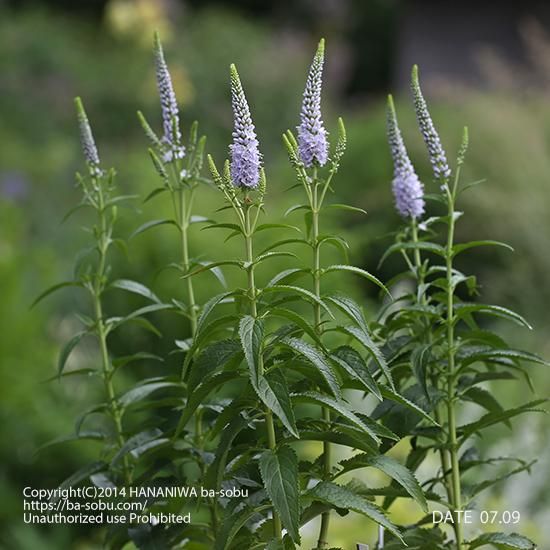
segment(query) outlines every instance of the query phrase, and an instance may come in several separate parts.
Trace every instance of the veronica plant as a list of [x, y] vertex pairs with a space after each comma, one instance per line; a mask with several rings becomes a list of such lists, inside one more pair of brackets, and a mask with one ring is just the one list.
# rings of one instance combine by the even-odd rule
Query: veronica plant
[[[167, 308], [155, 295], [138, 282], [126, 279], [112, 280], [111, 275], [110, 256], [114, 244], [125, 250], [125, 243], [114, 235], [119, 205], [133, 197], [117, 195], [114, 183], [115, 171], [103, 168], [88, 119], [81, 100], [76, 98], [76, 106], [82, 146], [88, 172], [83, 175], [77, 174], [77, 182], [83, 193], [82, 201], [66, 217], [83, 208], [94, 210], [95, 222], [89, 229], [95, 242], [79, 254], [74, 279], [54, 286], [43, 293], [36, 302], [52, 292], [67, 286], [84, 289], [89, 297], [91, 312], [77, 316], [84, 327], [62, 349], [58, 363], [58, 377], [79, 375], [96, 376], [102, 380], [104, 391], [104, 401], [83, 412], [76, 422], [75, 435], [58, 441], [77, 439], [94, 439], [103, 443], [102, 459], [86, 466], [67, 480], [65, 486], [73, 485], [89, 478], [95, 483], [115, 483], [119, 485], [128, 485], [132, 483], [135, 458], [128, 452], [137, 446], [132, 444], [132, 434], [124, 427], [124, 418], [137, 395], [131, 388], [125, 393], [118, 392], [115, 386], [114, 376], [120, 367], [149, 355], [141, 353], [115, 358], [109, 349], [108, 336], [128, 322], [137, 323], [156, 332], [155, 328], [143, 316], [147, 313]], [[119, 289], [146, 297], [154, 303], [138, 309], [125, 316], [107, 317], [105, 309], [105, 294], [112, 289]], [[95, 367], [66, 371], [65, 366], [72, 351], [87, 336], [95, 337], [99, 350], [99, 368]], [[85, 428], [91, 415], [103, 415], [109, 421], [98, 430]]]
[[[359, 305], [345, 294], [325, 295], [322, 291], [322, 278], [333, 273], [351, 273], [361, 276], [386, 291], [384, 285], [375, 277], [365, 270], [347, 263], [323, 266], [322, 251], [326, 245], [334, 245], [343, 252], [346, 260], [348, 245], [341, 237], [320, 233], [321, 214], [329, 209], [342, 209], [365, 214], [361, 208], [340, 204], [325, 204], [332, 180], [338, 169], [346, 147], [346, 134], [342, 119], [338, 119], [338, 139], [333, 153], [329, 158], [329, 145], [321, 114], [322, 73], [324, 61], [324, 40], [321, 40], [309, 72], [304, 93], [297, 140], [290, 130], [282, 137], [291, 162], [307, 199], [306, 203], [292, 206], [286, 214], [305, 210], [305, 226], [306, 238], [302, 241], [312, 252], [312, 262], [298, 271], [311, 275], [314, 296], [312, 325], [313, 329], [312, 344], [303, 341], [295, 350], [313, 349], [319, 360], [324, 360], [328, 373], [334, 369], [339, 373], [334, 378], [334, 398], [340, 407], [348, 407], [342, 396], [342, 389], [346, 387], [360, 389], [381, 399], [381, 391], [390, 398], [399, 398], [393, 391], [393, 380], [385, 358], [375, 341]], [[394, 478], [400, 478], [423, 503], [423, 498], [417, 482], [403, 467], [388, 457], [383, 457], [378, 461], [369, 462], [365, 453], [337, 466], [332, 458], [332, 441], [365, 451], [344, 438], [329, 438], [323, 440], [320, 481], [314, 490], [317, 494], [333, 493], [353, 499], [364, 495], [355, 487], [336, 485], [333, 480], [345, 473], [367, 466], [379, 467]], [[325, 399], [320, 399], [323, 429], [350, 432], [341, 423], [341, 412]], [[329, 547], [329, 527], [331, 507], [337, 504], [329, 499], [324, 501], [326, 506], [322, 513], [317, 549]], [[382, 457], [378, 448], [381, 442], [377, 435], [382, 435], [365, 414], [359, 416], [373, 430], [370, 434], [370, 452]], [[329, 308], [322, 308], [323, 303], [329, 304], [345, 315], [346, 321], [343, 325], [331, 315]], [[332, 349], [328, 346], [329, 336], [334, 343], [334, 333], [343, 335], [345, 339]], [[362, 511], [382, 525], [385, 521], [383, 516], [366, 512], [366, 506]], [[375, 378], [385, 377], [389, 386], [381, 389]], [[384, 432], [383, 437], [393, 438], [392, 432]], [[368, 370], [371, 361], [375, 377]], [[296, 275], [295, 271], [288, 271], [285, 276]], [[318, 478], [311, 478], [312, 482], [319, 482]]]
[[[194, 260], [190, 255], [189, 229], [192, 224], [209, 221], [204, 217], [193, 215], [194, 200], [197, 189], [201, 183], [206, 181], [201, 174], [206, 136], [198, 137], [198, 125], [196, 121], [191, 125], [189, 139], [186, 147], [183, 143], [177, 100], [159, 36], [155, 32], [154, 39], [154, 56], [158, 89], [160, 98], [162, 116], [163, 134], [160, 138], [154, 132], [142, 113], [138, 111], [138, 116], [146, 135], [151, 143], [149, 153], [155, 168], [161, 180], [161, 186], [153, 189], [145, 199], [146, 202], [161, 193], [169, 192], [174, 214], [174, 219], [158, 219], [147, 222], [134, 231], [133, 236], [160, 225], [169, 224], [176, 227], [180, 236], [180, 263], [170, 264], [185, 277], [186, 291], [185, 302], [174, 300], [177, 307], [189, 320], [191, 338], [195, 334], [197, 327], [197, 319], [200, 309], [196, 302], [193, 278], [187, 276], [200, 260]], [[225, 284], [221, 271], [214, 269], [213, 273]], [[180, 346], [187, 348], [186, 342], [181, 341]]]
[[[487, 240], [455, 243], [455, 225], [462, 215], [455, 207], [461, 193], [472, 186], [461, 182], [461, 172], [468, 146], [468, 132], [465, 128], [454, 171], [450, 166], [429, 112], [418, 81], [418, 70], [415, 66], [411, 75], [414, 104], [421, 133], [426, 144], [438, 192], [424, 195], [403, 143], [391, 97], [388, 103], [388, 134], [395, 172], [393, 185], [397, 210], [410, 223], [383, 257], [399, 251], [409, 270], [399, 277], [408, 276], [415, 281], [414, 291], [400, 296], [382, 315], [387, 345], [394, 350], [393, 372], [400, 391], [432, 415], [438, 426], [427, 427], [420, 416], [404, 419], [404, 412], [396, 409], [383, 422], [400, 435], [410, 434], [412, 445], [407, 461], [408, 467], [416, 471], [430, 452], [436, 452], [440, 461], [440, 472], [426, 480], [424, 488], [428, 499], [450, 511], [453, 538], [436, 526], [422, 527], [431, 522], [431, 516], [409, 527], [403, 536], [408, 545], [429, 542], [433, 548], [463, 550], [489, 545], [499, 548], [535, 548], [534, 543], [521, 535], [490, 532], [468, 540], [463, 528], [462, 512], [475, 506], [475, 498], [484, 490], [512, 475], [528, 470], [533, 463], [512, 457], [484, 458], [471, 440], [489, 427], [502, 423], [509, 425], [510, 419], [527, 412], [536, 411], [544, 399], [537, 399], [508, 409], [484, 386], [493, 381], [516, 380], [520, 374], [530, 381], [526, 365], [530, 363], [548, 364], [539, 357], [526, 351], [512, 348], [497, 334], [478, 324], [478, 317], [491, 316], [506, 320], [528, 329], [530, 325], [519, 315], [503, 307], [470, 301], [477, 290], [475, 277], [464, 274], [455, 266], [456, 258], [467, 250], [481, 246], [511, 247], [499, 242]], [[417, 223], [424, 212], [424, 200], [446, 207], [446, 212], [423, 220], [420, 226], [427, 236], [419, 238]], [[458, 421], [463, 403], [474, 403], [486, 412], [476, 419], [461, 425]], [[463, 475], [473, 469], [483, 469], [483, 481], [476, 484], [467, 483]], [[509, 464], [513, 467], [491, 479], [489, 472], [492, 468]], [[403, 548], [401, 542], [391, 539], [384, 549]], [[437, 242], [439, 234], [436, 228], [443, 228], [442, 244]], [[386, 498], [386, 508], [395, 499]]]

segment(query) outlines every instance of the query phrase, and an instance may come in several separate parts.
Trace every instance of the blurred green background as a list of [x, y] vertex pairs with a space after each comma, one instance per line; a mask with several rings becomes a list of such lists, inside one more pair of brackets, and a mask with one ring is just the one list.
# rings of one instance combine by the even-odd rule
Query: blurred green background
[[[89, 237], [80, 227], [90, 221], [80, 213], [61, 225], [64, 214], [80, 200], [73, 173], [83, 167], [71, 99], [83, 96], [104, 163], [116, 167], [120, 192], [144, 196], [158, 183], [146, 153], [147, 144], [134, 113], [140, 108], [157, 128], [160, 116], [150, 48], [153, 29], [160, 30], [186, 125], [197, 118], [208, 137], [208, 150], [219, 160], [225, 157], [231, 132], [228, 80], [228, 64], [236, 62], [253, 112], [269, 177], [268, 218], [277, 219], [298, 198], [286, 189], [294, 182], [280, 142], [281, 132], [296, 125], [306, 71], [319, 36], [328, 39], [324, 103], [326, 126], [335, 133], [336, 115], [344, 116], [350, 146], [334, 185], [336, 202], [347, 202], [368, 210], [368, 217], [333, 217], [324, 224], [350, 240], [352, 261], [372, 271], [400, 221], [393, 209], [390, 185], [392, 168], [385, 139], [385, 93], [396, 93], [399, 119], [412, 157], [428, 190], [432, 190], [426, 155], [416, 127], [407, 84], [411, 63], [418, 63], [435, 120], [450, 157], [457, 148], [463, 124], [469, 125], [471, 140], [465, 179], [487, 181], [463, 196], [465, 217], [458, 225], [458, 239], [485, 238], [507, 241], [516, 249], [514, 254], [486, 249], [465, 256], [460, 267], [478, 276], [483, 300], [518, 309], [536, 327], [531, 333], [500, 327], [516, 344], [550, 358], [548, 337], [550, 201], [550, 44], [547, 13], [540, 2], [503, 2], [497, 14], [482, 2], [402, 2], [385, 0], [215, 1], [123, 0], [46, 2], [0, 1], [0, 423], [0, 547], [10, 549], [99, 549], [103, 534], [83, 528], [39, 528], [22, 524], [22, 486], [53, 488], [97, 452], [92, 444], [70, 443], [35, 453], [49, 439], [72, 432], [75, 417], [92, 402], [99, 388], [83, 379], [45, 383], [55, 373], [58, 351], [79, 326], [74, 312], [89, 306], [69, 290], [30, 310], [34, 297], [51, 284], [70, 278], [75, 259]], [[519, 510], [523, 518], [518, 530], [545, 544], [550, 538], [550, 456], [549, 421], [542, 414], [516, 419], [513, 432], [500, 430], [481, 441], [486, 453], [540, 458], [532, 471], [497, 487], [477, 504], [484, 509]], [[168, 229], [160, 228], [129, 242], [129, 257], [116, 257], [115, 276], [134, 278], [152, 286], [161, 297], [177, 296], [183, 291], [175, 273], [160, 269], [178, 256], [176, 238]], [[136, 329], [123, 332], [110, 342], [117, 353], [144, 350], [167, 354], [175, 338], [185, 338], [187, 329], [179, 318], [159, 314], [153, 319], [164, 333], [160, 339]], [[124, 237], [143, 222], [170, 214], [169, 206], [163, 195], [144, 206], [139, 199], [122, 217], [118, 233]], [[351, 549], [355, 542], [374, 542], [372, 526], [354, 515], [335, 524], [336, 543]], [[241, 253], [235, 247], [196, 229], [193, 242], [194, 254], [219, 260]], [[494, 384], [493, 390], [504, 403], [520, 403], [531, 398], [527, 387]], [[198, 202], [198, 213], [209, 216], [222, 201], [216, 193], [206, 188]], [[93, 341], [73, 352], [68, 369], [95, 361]], [[142, 364], [124, 374], [129, 379], [177, 367], [176, 357], [173, 364]], [[541, 397], [549, 394], [550, 378], [541, 368], [533, 367], [534, 386]], [[108, 312], [118, 315], [139, 302], [113, 293]], [[374, 289], [358, 282], [353, 291], [375, 315]], [[199, 284], [199, 300], [217, 292], [215, 279], [205, 274]], [[398, 504], [392, 512], [397, 521], [410, 521], [419, 512]], [[385, 281], [401, 267], [397, 259], [376, 273]], [[464, 418], [478, 412], [466, 409]]]

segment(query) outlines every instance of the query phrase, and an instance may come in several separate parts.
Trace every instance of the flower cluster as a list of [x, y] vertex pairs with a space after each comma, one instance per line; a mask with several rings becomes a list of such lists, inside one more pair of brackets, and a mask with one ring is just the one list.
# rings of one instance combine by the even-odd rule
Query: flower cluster
[[323, 124], [321, 108], [322, 75], [324, 60], [324, 38], [319, 43], [318, 48], [309, 71], [303, 96], [303, 102], [300, 116], [301, 122], [297, 128], [300, 159], [307, 168], [317, 164], [322, 167], [328, 160], [328, 148], [327, 133]]
[[170, 162], [176, 159], [184, 158], [185, 154], [185, 148], [181, 143], [181, 133], [179, 125], [179, 113], [176, 96], [173, 88], [172, 81], [167, 65], [165, 61], [162, 46], [158, 34], [154, 34], [154, 51], [156, 71], [157, 84], [161, 102], [163, 126], [164, 134], [162, 138], [162, 143], [166, 148], [163, 157], [163, 162]]
[[80, 97], [75, 98], [75, 102], [80, 133], [80, 137], [82, 149], [91, 174], [94, 176], [99, 176], [103, 173], [100, 167], [100, 161], [95, 141], [92, 132], [90, 124], [85, 111]]
[[451, 171], [443, 148], [438, 134], [434, 126], [419, 84], [418, 75], [418, 67], [414, 65], [412, 71], [412, 77], [411, 86], [414, 98], [414, 103], [419, 126], [428, 150], [430, 160], [436, 179], [445, 181], [449, 178]]
[[261, 155], [258, 148], [259, 144], [256, 135], [249, 108], [236, 67], [232, 64], [230, 68], [232, 106], [234, 117], [233, 143], [230, 147], [231, 167], [231, 180], [234, 186], [248, 188], [257, 188], [260, 178]]
[[391, 94], [388, 98], [387, 119], [387, 125], [388, 139], [394, 164], [394, 176], [392, 184], [392, 188], [395, 200], [397, 210], [402, 216], [406, 218], [410, 217], [414, 219], [421, 217], [425, 210], [424, 191], [423, 186], [419, 179], [409, 158], [398, 124], [392, 97]]

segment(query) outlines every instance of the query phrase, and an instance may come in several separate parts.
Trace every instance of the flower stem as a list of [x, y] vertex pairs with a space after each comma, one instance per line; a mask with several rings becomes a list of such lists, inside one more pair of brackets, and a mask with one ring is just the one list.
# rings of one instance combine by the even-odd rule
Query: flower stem
[[[448, 474], [450, 470], [450, 463], [448, 453], [446, 449], [440, 447], [439, 453], [442, 470], [443, 480], [443, 484], [445, 488], [449, 502], [453, 502], [453, 488], [448, 478]], [[414, 247], [414, 262], [415, 274], [417, 281], [417, 288], [419, 288], [425, 283], [425, 274], [422, 264], [420, 248]], [[411, 231], [412, 241], [416, 246], [419, 242], [418, 235], [418, 226], [415, 218], [411, 219]], [[434, 414], [436, 422], [441, 425], [442, 416], [439, 407], [437, 403], [434, 408]], [[426, 292], [422, 292], [420, 303], [423, 307], [427, 305]], [[429, 320], [427, 320], [428, 326], [427, 334], [430, 345], [432, 341], [431, 331], [429, 329]], [[433, 383], [437, 386], [437, 378]]]
[[[319, 197], [319, 184], [317, 177], [316, 169], [314, 169], [311, 187], [311, 193], [309, 193], [312, 218], [311, 241], [313, 253], [313, 268], [312, 272], [314, 293], [317, 298], [321, 298], [321, 265], [319, 235], [319, 213], [326, 190], [329, 185], [325, 185]], [[322, 513], [321, 518], [321, 522], [317, 547], [319, 549], [323, 549], [328, 547], [328, 535], [330, 519], [330, 510]], [[326, 479], [330, 478], [331, 470], [332, 454], [331, 443], [325, 441], [323, 444], [323, 472]], [[314, 311], [314, 328], [319, 337], [322, 333], [321, 318], [321, 307], [317, 300], [313, 305]], [[321, 407], [322, 417], [325, 422], [329, 424], [331, 420], [329, 408]]]
[[[119, 451], [125, 443], [123, 431], [121, 412], [117, 402], [112, 378], [113, 370], [109, 358], [107, 344], [107, 330], [104, 322], [101, 297], [105, 286], [105, 276], [107, 252], [110, 244], [112, 228], [108, 226], [105, 210], [105, 202], [101, 183], [97, 183], [97, 211], [99, 223], [98, 244], [99, 261], [92, 287], [92, 295], [96, 327], [96, 334], [99, 342], [102, 368], [102, 376], [108, 401], [108, 410], [114, 424], [117, 443]], [[131, 476], [128, 458], [125, 454], [122, 461], [124, 481], [127, 486], [131, 484]]]
[[448, 443], [451, 465], [452, 498], [451, 502], [454, 519], [454, 526], [457, 550], [461, 550], [463, 543], [463, 536], [460, 510], [462, 506], [461, 497], [460, 471], [456, 428], [455, 389], [456, 378], [455, 365], [454, 318], [454, 284], [452, 279], [453, 273], [453, 254], [455, 219], [455, 202], [460, 170], [460, 165], [457, 169], [452, 189], [446, 186], [448, 207], [448, 232], [446, 250], [447, 314], [446, 322], [447, 332], [447, 353], [448, 357], [447, 390]]
[[[194, 187], [188, 190], [182, 187], [179, 192], [180, 198], [180, 215], [179, 224], [181, 235], [182, 267], [184, 274], [188, 275], [190, 267], [189, 248], [188, 231], [190, 223], [191, 214], [194, 195]], [[188, 276], [186, 278], [188, 307], [191, 330], [191, 334], [194, 338], [197, 328], [197, 309], [194, 292], [192, 277]]]
[[[250, 215], [251, 205], [246, 203], [244, 210], [244, 233], [246, 249], [247, 274], [248, 278], [248, 296], [250, 304], [250, 314], [256, 319], [258, 318], [257, 299], [257, 294], [254, 271], [253, 236], [255, 223], [251, 223], [251, 217]], [[276, 446], [276, 438], [273, 414], [271, 410], [266, 405], [265, 410], [265, 422], [269, 449], [274, 450]], [[278, 540], [282, 541], [282, 526], [280, 518], [273, 508], [273, 534]], [[260, 352], [258, 360], [258, 373], [261, 377], [264, 373], [263, 355]], [[248, 202], [248, 198], [244, 199]]]

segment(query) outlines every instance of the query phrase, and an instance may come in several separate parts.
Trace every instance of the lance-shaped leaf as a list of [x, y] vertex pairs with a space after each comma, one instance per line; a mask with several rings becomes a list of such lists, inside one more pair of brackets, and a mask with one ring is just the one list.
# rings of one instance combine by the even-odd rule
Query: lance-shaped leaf
[[295, 452], [286, 444], [276, 449], [264, 451], [259, 460], [260, 470], [265, 488], [276, 511], [280, 517], [283, 525], [295, 542], [299, 543], [300, 539], [299, 529], [300, 509], [298, 475], [298, 460]]
[[391, 296], [391, 294], [384, 284], [377, 278], [373, 275], [367, 271], [352, 265], [332, 265], [322, 270], [326, 273], [337, 271], [342, 271], [354, 273], [372, 282], [384, 291], [387, 295]]
[[249, 315], [245, 315], [241, 320], [239, 326], [239, 334], [246, 361], [248, 365], [252, 382], [257, 385], [259, 380], [262, 348], [262, 344], [264, 332], [263, 322]]
[[362, 356], [353, 348], [349, 346], [341, 346], [331, 355], [331, 359], [339, 365], [354, 379], [359, 381], [364, 387], [368, 391], [372, 393], [380, 400], [382, 399], [379, 389]]
[[337, 398], [341, 397], [341, 392], [339, 383], [325, 354], [312, 345], [298, 338], [287, 337], [283, 339], [281, 342], [303, 357], [312, 365], [316, 368], [325, 380], [333, 395]]
[[351, 411], [348, 404], [343, 399], [336, 399], [318, 392], [310, 391], [291, 395], [293, 400], [299, 402], [308, 402], [313, 403], [330, 408], [334, 412], [344, 418], [353, 425], [357, 427], [367, 434], [378, 444], [380, 444], [380, 440], [374, 431], [359, 418], [355, 413]]
[[321, 482], [308, 492], [308, 496], [337, 508], [353, 511], [365, 515], [386, 529], [397, 537], [402, 540], [401, 534], [398, 529], [384, 514], [383, 510], [365, 498], [355, 493], [347, 487], [342, 486], [329, 482]]
[[112, 282], [109, 286], [111, 287], [120, 289], [146, 297], [152, 301], [157, 303], [161, 303], [160, 299], [146, 286], [138, 282], [132, 280], [124, 279], [120, 279]]
[[253, 387], [259, 397], [266, 407], [267, 407], [278, 417], [289, 432], [296, 438], [300, 437], [296, 426], [295, 417], [289, 392], [285, 377], [280, 369], [276, 369], [260, 376], [256, 383], [252, 380]]
[[341, 462], [344, 471], [350, 471], [358, 468], [369, 467], [373, 467], [379, 469], [402, 486], [405, 490], [414, 500], [418, 502], [424, 511], [428, 511], [426, 499], [420, 485], [412, 472], [394, 459], [385, 455], [378, 455], [372, 456], [365, 454], [360, 454]]
[[491, 545], [499, 550], [536, 550], [537, 547], [535, 543], [526, 537], [515, 533], [508, 534], [500, 532], [495, 532], [491, 533], [485, 533], [473, 540], [467, 543], [469, 550], [473, 550], [486, 545]]
[[382, 352], [372, 339], [368, 332], [357, 327], [351, 326], [344, 326], [339, 329], [354, 337], [371, 355], [378, 366], [386, 377], [391, 387], [395, 390], [395, 388], [391, 372]]

